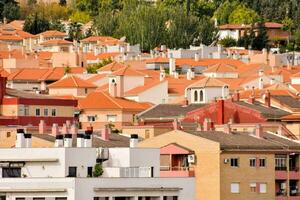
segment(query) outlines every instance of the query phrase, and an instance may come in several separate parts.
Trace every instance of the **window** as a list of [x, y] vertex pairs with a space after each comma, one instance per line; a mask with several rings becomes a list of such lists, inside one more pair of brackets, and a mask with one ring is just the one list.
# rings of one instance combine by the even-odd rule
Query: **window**
[[24, 106], [24, 116], [29, 116], [29, 107], [28, 106]]
[[44, 116], [48, 116], [48, 109], [44, 109]]
[[67, 197], [55, 197], [55, 200], [67, 200]]
[[56, 109], [52, 109], [51, 114], [52, 116], [56, 116]]
[[239, 159], [237, 158], [231, 158], [230, 161], [231, 166], [234, 167], [238, 167], [239, 165], [239, 161], [238, 163]]
[[257, 184], [255, 183], [250, 183], [250, 191], [252, 192], [256, 192], [256, 188]]
[[266, 167], [266, 159], [265, 158], [261, 158], [260, 160], [259, 158], [259, 166], [262, 167]]
[[202, 89], [200, 92], [200, 102], [203, 102], [204, 100], [204, 95]]
[[109, 200], [109, 197], [94, 197], [94, 200]]
[[262, 193], [267, 193], [267, 184], [265, 183], [260, 183], [259, 188], [259, 192]]
[[239, 193], [239, 183], [231, 183], [230, 189], [231, 193]]
[[277, 156], [276, 154], [275, 161], [275, 169], [278, 170], [286, 170], [287, 168], [286, 164], [286, 160], [287, 160], [285, 155], [279, 155]]
[[69, 173], [68, 177], [76, 177], [77, 175], [77, 167], [69, 167]]
[[2, 168], [2, 177], [5, 178], [16, 178], [21, 177], [21, 168]]
[[24, 200], [26, 199], [22, 197], [18, 197], [14, 200]]
[[6, 135], [7, 138], [11, 137], [11, 132], [7, 132]]
[[45, 200], [45, 198], [41, 197], [35, 197], [37, 198], [33, 198], [33, 200]]
[[86, 87], [85, 89], [85, 94], [89, 93], [88, 92], [88, 89]]
[[87, 116], [89, 122], [94, 122], [95, 120], [95, 116]]
[[40, 114], [40, 109], [38, 107], [36, 110], [36, 116], [40, 116], [41, 112]]
[[256, 167], [256, 158], [251, 158], [250, 157], [249, 162], [250, 167]]
[[117, 115], [107, 115], [107, 121], [110, 122], [116, 122]]
[[88, 177], [92, 177], [93, 175], [92, 176], [93, 168], [94, 167], [87, 167], [87, 175]]
[[198, 100], [198, 92], [196, 91], [194, 91], [194, 102], [197, 102]]

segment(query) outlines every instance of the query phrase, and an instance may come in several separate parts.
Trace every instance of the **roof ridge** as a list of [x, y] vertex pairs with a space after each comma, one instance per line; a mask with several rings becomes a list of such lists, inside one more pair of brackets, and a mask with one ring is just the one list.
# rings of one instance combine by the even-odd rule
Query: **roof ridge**
[[108, 96], [105, 92], [101, 92], [108, 98], [116, 105], [120, 108], [122, 109], [123, 107], [119, 104], [109, 95]]
[[76, 87], [80, 87], [79, 86], [77, 82], [73, 75], [71, 75], [71, 77]]

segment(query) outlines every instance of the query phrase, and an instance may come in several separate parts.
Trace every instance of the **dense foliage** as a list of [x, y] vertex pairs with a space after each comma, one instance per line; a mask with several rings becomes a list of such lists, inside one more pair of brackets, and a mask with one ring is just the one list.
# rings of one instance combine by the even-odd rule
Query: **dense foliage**
[[[156, 5], [152, 4], [145, 0], [79, 0], [74, 1], [64, 0], [59, 0], [58, 3], [44, 4], [36, 0], [28, 0], [27, 5], [20, 7], [15, 0], [2, 0], [0, 3], [0, 14], [1, 19], [5, 18], [9, 20], [18, 19], [26, 19], [27, 29], [34, 33], [43, 30], [47, 26], [52, 29], [63, 30], [59, 20], [69, 20], [73, 23], [72, 32], [70, 38], [79, 39], [85, 36], [77, 32], [80, 28], [78, 24], [83, 24], [93, 20], [94, 23], [93, 32], [98, 35], [108, 35], [120, 38], [124, 36], [131, 44], [140, 43], [143, 50], [147, 51], [152, 48], [164, 44], [172, 48], [184, 48], [190, 45], [197, 45], [201, 43], [208, 45], [214, 44], [217, 39], [217, 32], [216, 23], [219, 25], [230, 23], [238, 23], [251, 24], [269, 21], [279, 22], [284, 24], [286, 30], [290, 33], [289, 44], [294, 43], [297, 48], [297, 41], [296, 32], [299, 36], [300, 24], [300, 0], [213, 0], [209, 1], [205, 0], [157, 0]], [[255, 44], [268, 40], [265, 36], [261, 27], [259, 37], [255, 37], [249, 30], [249, 35], [237, 42], [238, 45], [255, 47], [260, 49], [261, 46]], [[40, 23], [42, 27], [34, 27]], [[232, 45], [231, 41], [222, 41], [225, 42], [231, 42], [227, 45]], [[74, 5], [70, 4], [75, 1]]]

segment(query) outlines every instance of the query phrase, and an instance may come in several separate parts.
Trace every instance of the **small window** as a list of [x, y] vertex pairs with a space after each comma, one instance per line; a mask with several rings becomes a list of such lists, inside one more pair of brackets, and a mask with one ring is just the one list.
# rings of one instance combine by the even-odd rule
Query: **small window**
[[231, 183], [230, 189], [231, 193], [239, 193], [239, 183]]
[[2, 168], [2, 177], [5, 178], [17, 178], [21, 177], [21, 168]]
[[29, 106], [24, 106], [24, 116], [29, 116]]
[[259, 158], [259, 166], [262, 167], [266, 167], [266, 159], [265, 158], [261, 158], [260, 160]]
[[256, 190], [257, 184], [255, 183], [250, 183], [250, 191], [252, 192], [256, 192]]
[[7, 138], [11, 137], [11, 132], [7, 132], [6, 135]]
[[44, 109], [44, 116], [48, 116], [48, 109]]
[[25, 198], [23, 197], [18, 197], [14, 200], [25, 200]]
[[259, 188], [259, 192], [262, 193], [267, 193], [267, 184], [265, 183], [260, 183]]
[[69, 173], [68, 177], [76, 177], [77, 175], [77, 167], [69, 167]]
[[92, 177], [93, 176], [92, 171], [93, 173], [93, 167], [87, 167], [87, 175], [88, 177]]
[[51, 114], [52, 116], [56, 116], [56, 109], [52, 109]]
[[85, 89], [85, 94], [89, 93], [88, 92], [88, 89], [86, 87]]
[[249, 162], [250, 167], [256, 167], [256, 158], [251, 158], [250, 157]]
[[239, 159], [237, 158], [231, 158], [230, 161], [231, 166], [234, 167], [238, 167], [239, 165], [239, 161], [238, 163]]
[[37, 197], [33, 198], [33, 200], [45, 200], [45, 198], [41, 197]]
[[95, 116], [87, 116], [89, 122], [94, 122], [95, 120]]
[[41, 112], [40, 114], [40, 109], [38, 107], [36, 110], [36, 116], [40, 116]]
[[107, 115], [107, 122], [116, 122], [117, 115]]

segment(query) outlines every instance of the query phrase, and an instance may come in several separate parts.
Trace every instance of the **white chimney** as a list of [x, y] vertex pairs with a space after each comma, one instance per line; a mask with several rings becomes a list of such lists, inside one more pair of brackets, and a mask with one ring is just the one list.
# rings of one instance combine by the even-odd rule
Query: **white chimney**
[[176, 70], [173, 74], [175, 79], [178, 79], [179, 78], [179, 74]]
[[187, 80], [192, 80], [192, 75], [193, 77], [192, 72], [192, 70], [190, 69], [189, 68], [186, 74], [187, 78]]
[[259, 76], [263, 76], [264, 75], [264, 71], [265, 70], [261, 69], [259, 71]]
[[264, 87], [263, 78], [261, 76], [259, 79], [259, 89], [263, 89]]
[[199, 53], [197, 51], [195, 54], [195, 61], [199, 61], [200, 59]]
[[175, 57], [174, 59], [172, 54], [170, 55], [169, 64], [169, 71], [170, 75], [173, 75], [173, 73], [176, 69], [176, 62]]
[[64, 145], [63, 135], [59, 134], [57, 135], [56, 136], [56, 137], [54, 146], [57, 147], [63, 147]]
[[220, 55], [222, 52], [222, 45], [218, 44], [217, 46], [217, 50]]
[[25, 140], [24, 133], [24, 129], [17, 129], [16, 143], [15, 147], [20, 148], [24, 148], [25, 146]]
[[271, 85], [275, 84], [275, 79], [273, 78], [270, 79], [270, 83]]
[[65, 134], [64, 137], [64, 147], [68, 148], [71, 147], [72, 147], [72, 134]]
[[84, 147], [88, 148], [92, 147], [92, 134], [85, 134], [84, 137]]
[[163, 81], [165, 79], [166, 73], [165, 75], [165, 70], [161, 70], [160, 73], [160, 81]]
[[77, 134], [77, 147], [84, 147], [84, 134]]
[[130, 148], [134, 148], [138, 146], [138, 135], [136, 134], [131, 134], [130, 141]]
[[27, 148], [31, 148], [32, 146], [32, 135], [30, 134], [24, 134], [25, 142], [25, 147]]

